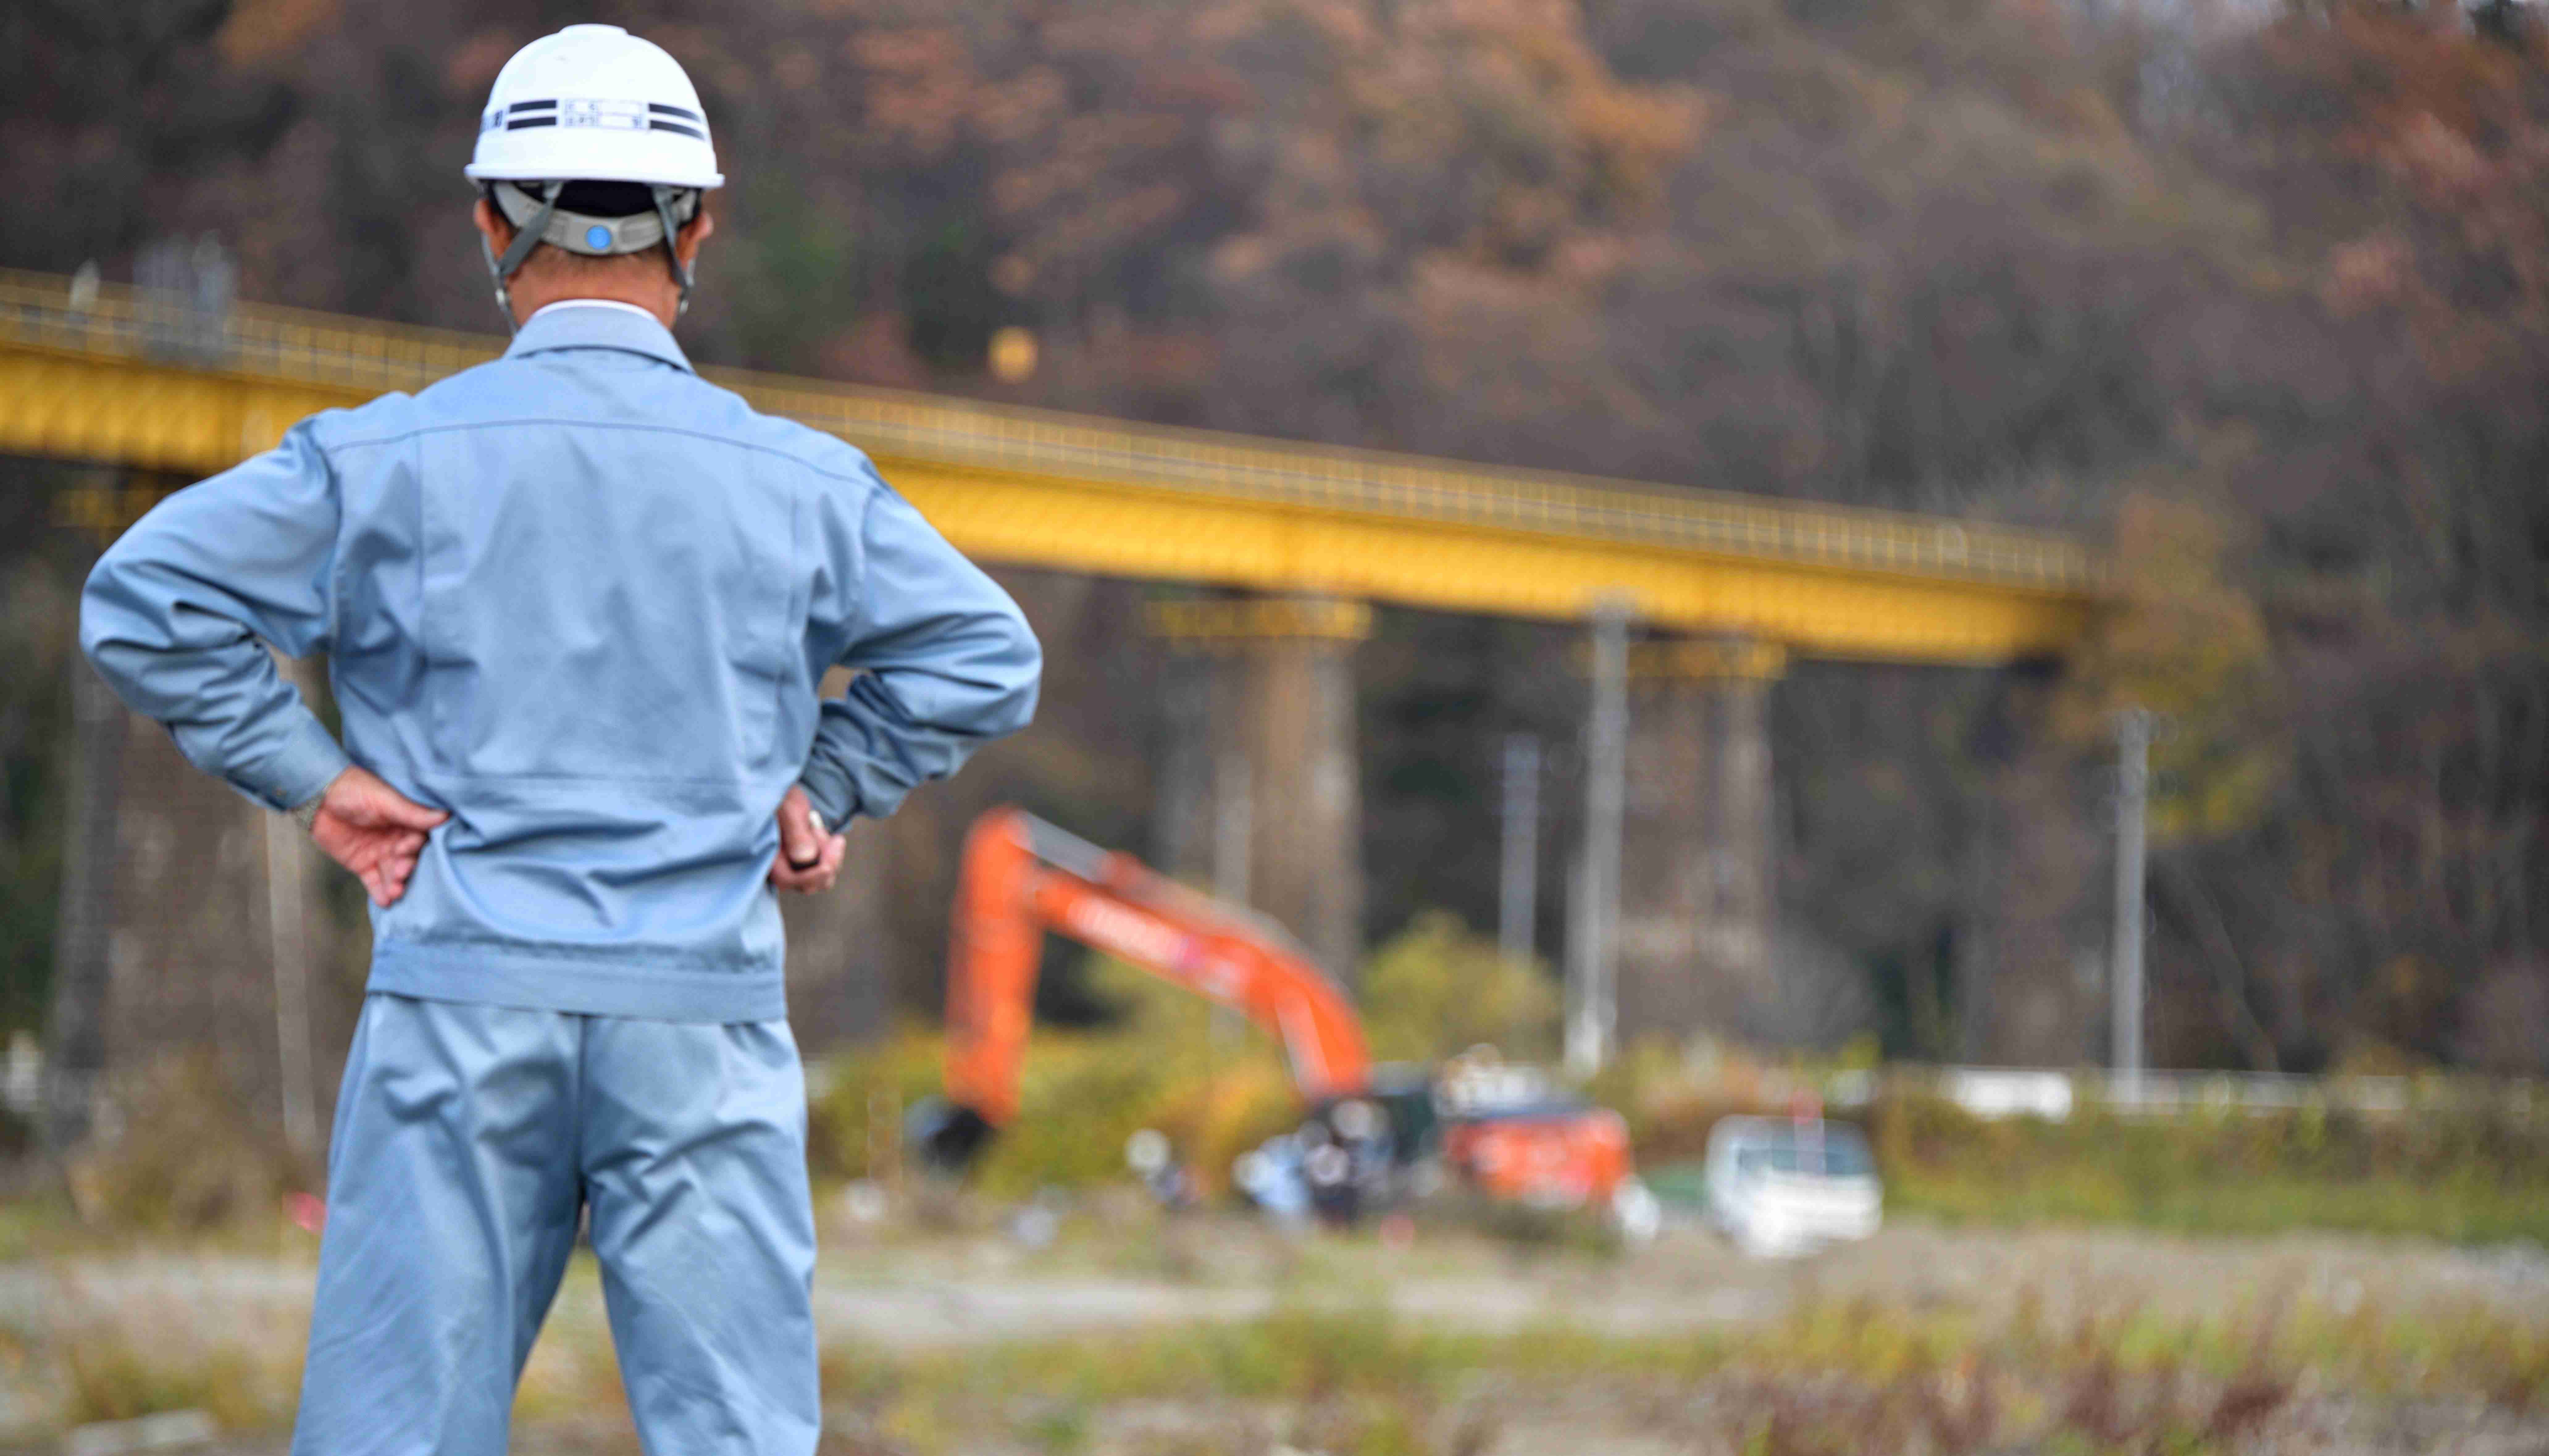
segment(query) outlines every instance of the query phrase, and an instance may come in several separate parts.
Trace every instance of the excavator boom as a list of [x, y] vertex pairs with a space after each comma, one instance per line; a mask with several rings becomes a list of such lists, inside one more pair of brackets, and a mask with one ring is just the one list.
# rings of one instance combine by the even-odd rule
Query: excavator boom
[[1367, 1091], [1371, 1067], [1360, 1021], [1343, 993], [1280, 929], [1247, 912], [1188, 891], [1119, 852], [1109, 852], [1011, 807], [980, 817], [967, 836], [955, 908], [948, 974], [946, 1086], [960, 1122], [960, 1155], [1014, 1117], [1043, 935], [1057, 932], [1240, 1013], [1280, 1040], [1302, 1099], [1313, 1106]]

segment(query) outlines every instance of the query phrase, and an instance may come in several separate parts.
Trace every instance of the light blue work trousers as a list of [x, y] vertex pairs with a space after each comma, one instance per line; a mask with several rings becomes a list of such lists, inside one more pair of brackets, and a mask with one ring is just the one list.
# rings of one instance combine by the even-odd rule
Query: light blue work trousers
[[587, 1212], [628, 1405], [650, 1456], [804, 1456], [820, 1431], [816, 1342], [809, 1301], [814, 1243], [804, 1156], [805, 1115], [802, 1067], [786, 1021], [700, 1023], [588, 1016], [373, 994], [367, 998], [347, 1065], [330, 1151], [329, 1212], [293, 1456], [501, 1456], [517, 1385]]

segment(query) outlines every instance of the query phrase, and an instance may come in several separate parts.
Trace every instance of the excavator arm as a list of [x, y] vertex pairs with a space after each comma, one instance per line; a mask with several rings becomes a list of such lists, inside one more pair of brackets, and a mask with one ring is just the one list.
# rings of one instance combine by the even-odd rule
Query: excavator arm
[[1342, 991], [1279, 928], [1252, 914], [1196, 894], [1150, 870], [1129, 855], [1100, 848], [1014, 808], [998, 808], [980, 817], [967, 835], [955, 904], [948, 970], [945, 1087], [950, 1106], [919, 1137], [924, 1154], [940, 1164], [963, 1167], [1017, 1111], [1020, 1069], [1030, 1031], [1035, 981], [1044, 934], [1060, 933], [1239, 1013], [1279, 1039], [1304, 1102], [1313, 1106], [1367, 1092], [1371, 1065], [1360, 1020]]

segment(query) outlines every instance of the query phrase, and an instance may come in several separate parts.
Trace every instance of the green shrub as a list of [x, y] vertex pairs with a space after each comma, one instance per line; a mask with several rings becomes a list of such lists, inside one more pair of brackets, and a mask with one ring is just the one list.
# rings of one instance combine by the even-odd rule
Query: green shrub
[[1555, 1055], [1559, 1013], [1558, 987], [1537, 964], [1508, 959], [1495, 943], [1470, 933], [1455, 916], [1437, 912], [1423, 915], [1367, 959], [1361, 980], [1363, 1016], [1374, 1056], [1383, 1060], [1436, 1061], [1480, 1043], [1493, 1044], [1509, 1057], [1527, 1060]]
[[65, 1379], [63, 1415], [67, 1424], [126, 1419], [175, 1410], [201, 1409], [225, 1429], [256, 1429], [270, 1426], [286, 1416], [297, 1380], [292, 1370], [272, 1367], [240, 1349], [228, 1347], [153, 1354], [119, 1332], [95, 1328], [72, 1335], [58, 1351]]
[[[993, 1197], [1017, 1197], [1047, 1186], [1083, 1186], [1122, 1179], [1125, 1143], [1135, 1130], [1151, 1126], [1167, 1133], [1206, 1194], [1225, 1188], [1230, 1165], [1239, 1153], [1297, 1122], [1303, 1111], [1272, 1042], [1243, 1029], [1217, 1037], [1207, 1019], [1191, 1029], [1137, 1020], [1119, 1029], [1101, 1032], [1037, 1029], [1021, 1067], [1019, 1116], [992, 1140], [971, 1181]], [[883, 1174], [876, 1156], [900, 1137], [900, 1117], [917, 1100], [942, 1095], [943, 1037], [908, 1031], [825, 1065], [826, 1087], [810, 1108], [809, 1154], [818, 1177], [859, 1177]]]
[[82, 1221], [96, 1228], [190, 1233], [279, 1221], [286, 1194], [323, 1187], [322, 1172], [255, 1117], [210, 1051], [169, 1058], [117, 1088], [120, 1130], [81, 1153], [67, 1171], [72, 1200]]

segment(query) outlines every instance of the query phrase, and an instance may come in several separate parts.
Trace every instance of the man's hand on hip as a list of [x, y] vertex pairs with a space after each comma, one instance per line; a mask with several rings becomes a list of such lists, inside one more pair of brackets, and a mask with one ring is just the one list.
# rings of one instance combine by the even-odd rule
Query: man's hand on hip
[[769, 882], [778, 889], [800, 893], [814, 893], [829, 888], [836, 880], [846, 847], [846, 834], [825, 832], [816, 820], [809, 800], [802, 787], [792, 786], [784, 797], [776, 816], [781, 837], [781, 853], [769, 872]]
[[446, 822], [449, 814], [412, 802], [369, 771], [358, 766], [345, 769], [324, 792], [310, 829], [314, 842], [333, 860], [360, 878], [374, 905], [386, 908], [401, 899], [430, 830]]

